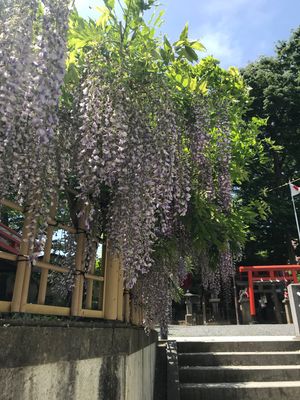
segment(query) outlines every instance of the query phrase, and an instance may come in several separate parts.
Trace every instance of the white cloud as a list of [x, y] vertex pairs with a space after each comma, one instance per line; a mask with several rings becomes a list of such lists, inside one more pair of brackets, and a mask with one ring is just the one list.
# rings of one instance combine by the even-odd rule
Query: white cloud
[[248, 13], [266, 3], [267, 0], [211, 0], [199, 5], [199, 10], [203, 10], [206, 13], [211, 15], [219, 13], [234, 14], [238, 13], [242, 9], [247, 13]]
[[207, 55], [211, 55], [220, 60], [223, 67], [228, 68], [226, 67], [233, 66], [237, 66], [241, 65], [243, 57], [242, 56], [242, 51], [240, 47], [232, 42], [230, 35], [228, 33], [220, 32], [214, 30], [205, 34], [205, 35], [201, 37], [201, 41], [207, 49]]
[[[247, 53], [246, 46], [244, 42], [246, 36], [253, 35], [253, 30], [262, 25], [271, 17], [271, 11], [267, 14], [265, 8], [268, 4], [268, 0], [211, 0], [204, 3], [200, 2], [197, 12], [203, 21], [205, 21], [204, 25], [198, 27], [196, 32], [207, 49], [207, 53], [219, 59], [224, 67], [234, 65], [239, 67], [244, 65], [247, 61]], [[256, 45], [260, 46], [259, 38], [255, 37]]]

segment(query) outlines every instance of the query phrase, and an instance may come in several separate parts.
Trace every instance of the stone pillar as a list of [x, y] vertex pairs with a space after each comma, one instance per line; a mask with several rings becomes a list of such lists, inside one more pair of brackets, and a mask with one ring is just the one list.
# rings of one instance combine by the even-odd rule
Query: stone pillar
[[185, 321], [186, 325], [192, 325], [193, 323], [193, 313], [192, 298], [193, 296], [188, 290], [185, 295], [184, 295], [186, 299], [185, 302], [186, 306], [186, 310]]

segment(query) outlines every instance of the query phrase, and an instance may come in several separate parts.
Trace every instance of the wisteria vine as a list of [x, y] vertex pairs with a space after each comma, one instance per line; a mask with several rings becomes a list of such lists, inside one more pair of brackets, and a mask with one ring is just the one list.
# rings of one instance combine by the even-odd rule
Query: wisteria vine
[[0, 16], [0, 161], [0, 191], [2, 196], [14, 194], [19, 202], [32, 213], [32, 221], [33, 227], [37, 222], [38, 218], [46, 216], [50, 197], [55, 193], [58, 183], [56, 162], [57, 158], [54, 138], [58, 127], [58, 107], [65, 70], [66, 47], [69, 7], [68, 0], [22, 0], [18, 1], [6, 0]]
[[[102, 54], [104, 43], [90, 51], [84, 60], [79, 82], [71, 91], [71, 106], [60, 105], [66, 60], [69, 4], [68, 0], [4, 0], [0, 13], [0, 196], [14, 196], [33, 213], [33, 224], [46, 215], [52, 195], [59, 189], [66, 191], [71, 188], [77, 195], [77, 202], [84, 206], [88, 217], [85, 228], [87, 232], [90, 251], [86, 252], [87, 270], [96, 251], [99, 235], [105, 234], [118, 254], [122, 257], [125, 286], [136, 291], [145, 309], [145, 324], [148, 328], [158, 319], [163, 326], [167, 324], [173, 282], [179, 285], [186, 273], [185, 256], [190, 248], [182, 246], [186, 232], [181, 219], [188, 211], [192, 192], [201, 192], [207, 201], [217, 204], [221, 213], [230, 213], [231, 191], [230, 166], [231, 158], [230, 125], [224, 103], [215, 108], [217, 120], [211, 114], [212, 102], [199, 93], [185, 99], [189, 113], [183, 112], [178, 100], [179, 93], [169, 76], [153, 69], [142, 77], [123, 68], [119, 58]], [[176, 263], [171, 265], [167, 257], [159, 257], [155, 250], [157, 243], [175, 237], [181, 244]], [[229, 242], [224, 244], [224, 253], [220, 253], [219, 268], [222, 277], [226, 277], [232, 265]], [[207, 262], [202, 266], [206, 276], [210, 275]], [[207, 258], [205, 249], [202, 254]]]
[[82, 85], [82, 92], [79, 98], [81, 121], [79, 132], [79, 154], [78, 161], [79, 191], [84, 200], [91, 204], [94, 211], [101, 200], [103, 186], [109, 187], [111, 199], [108, 216], [108, 235], [115, 250], [122, 254], [126, 285], [130, 288], [137, 282], [138, 273], [147, 273], [153, 264], [153, 246], [159, 234], [167, 234], [171, 228], [171, 221], [175, 214], [182, 215], [186, 212], [190, 192], [189, 180], [185, 165], [181, 162], [182, 156], [182, 131], [178, 125], [175, 108], [170, 98], [168, 87], [161, 81], [152, 80], [148, 87], [140, 85], [131, 90], [117, 76], [112, 83], [112, 78], [100, 69], [93, 75], [88, 75], [88, 79]]

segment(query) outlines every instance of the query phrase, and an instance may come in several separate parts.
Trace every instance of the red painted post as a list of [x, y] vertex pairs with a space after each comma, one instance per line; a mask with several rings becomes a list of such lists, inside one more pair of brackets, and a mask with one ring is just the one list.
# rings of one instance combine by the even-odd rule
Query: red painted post
[[293, 278], [294, 282], [294, 283], [298, 283], [298, 280], [296, 270], [293, 270], [292, 273]]
[[255, 305], [254, 293], [253, 282], [252, 271], [248, 271], [248, 275], [249, 293], [250, 311], [250, 315], [253, 316], [257, 315], [256, 314]]

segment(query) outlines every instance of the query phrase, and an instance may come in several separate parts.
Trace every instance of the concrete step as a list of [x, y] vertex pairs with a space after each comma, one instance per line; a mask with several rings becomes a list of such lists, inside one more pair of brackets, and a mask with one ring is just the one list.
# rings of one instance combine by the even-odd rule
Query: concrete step
[[187, 341], [177, 342], [178, 353], [188, 353], [211, 352], [259, 352], [266, 351], [270, 352], [275, 351], [295, 351], [300, 350], [300, 340], [276, 340], [275, 336], [273, 340], [257, 341]]
[[190, 383], [180, 384], [180, 399], [183, 400], [271, 400], [293, 400], [300, 397], [300, 381], [277, 381], [273, 382], [247, 382], [225, 383], [196, 383], [192, 384]]
[[257, 382], [280, 381], [300, 381], [300, 365], [286, 365], [264, 366], [258, 365], [256, 366], [236, 366], [192, 367], [181, 367], [179, 370], [179, 379], [181, 383], [198, 383], [237, 382], [242, 382], [253, 381]]
[[295, 351], [253, 352], [247, 352], [212, 352], [190, 353], [184, 353], [178, 354], [178, 361], [180, 366], [211, 366], [234, 365], [300, 365], [300, 351]]

